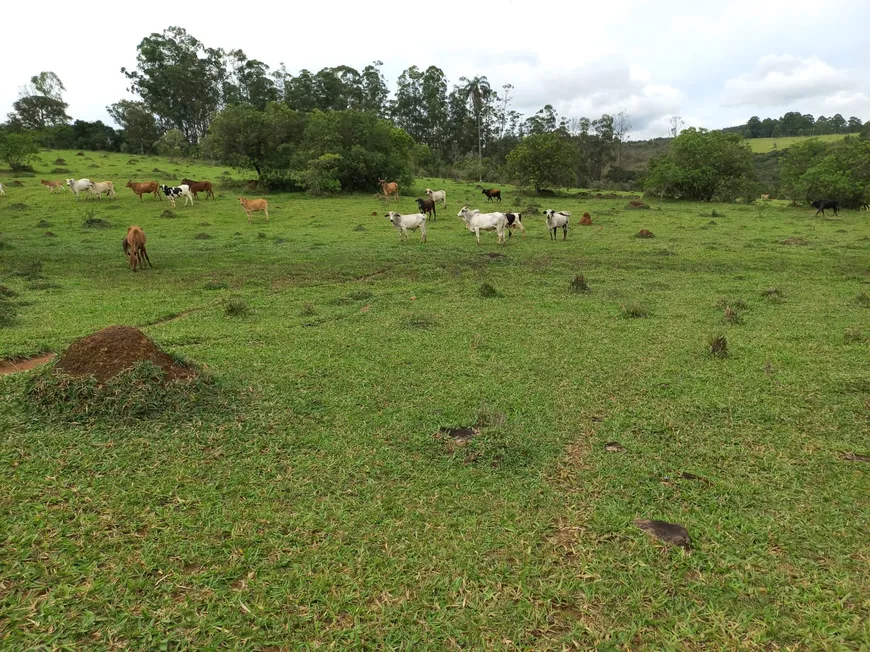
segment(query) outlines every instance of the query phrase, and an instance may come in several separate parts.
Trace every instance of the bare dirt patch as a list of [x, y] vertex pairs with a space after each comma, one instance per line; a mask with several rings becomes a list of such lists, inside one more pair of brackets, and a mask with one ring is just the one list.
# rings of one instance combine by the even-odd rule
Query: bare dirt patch
[[102, 383], [141, 362], [148, 361], [164, 370], [167, 382], [192, 376], [193, 371], [181, 365], [170, 356], [161, 350], [137, 328], [124, 326], [112, 326], [72, 343], [59, 360], [56, 367], [59, 372], [75, 377], [94, 376], [98, 382]]
[[653, 233], [647, 229], [643, 229], [637, 233], [635, 237], [645, 239], [651, 238], [655, 237]]
[[29, 358], [16, 360], [8, 359], [4, 359], [0, 360], [0, 375], [4, 375], [14, 373], [25, 371], [47, 363], [56, 357], [56, 353], [47, 353]]
[[677, 524], [658, 520], [634, 519], [633, 524], [656, 538], [666, 543], [687, 549], [691, 549], [691, 540], [688, 532], [684, 526]]

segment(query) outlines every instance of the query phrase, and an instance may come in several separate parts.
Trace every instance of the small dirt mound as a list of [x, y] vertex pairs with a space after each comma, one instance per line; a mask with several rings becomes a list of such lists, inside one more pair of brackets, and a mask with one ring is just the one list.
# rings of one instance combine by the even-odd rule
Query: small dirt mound
[[111, 224], [107, 221], [101, 218], [96, 218], [90, 217], [83, 222], [82, 225], [83, 228], [97, 229], [110, 228]]
[[69, 169], [65, 168], [55, 168], [50, 172], [53, 174], [65, 174], [70, 172]]
[[13, 180], [10, 185], [18, 187], [22, 187], [24, 184], [18, 180]]
[[579, 222], [580, 225], [592, 225], [592, 220], [590, 214], [587, 212], [585, 212]]
[[172, 219], [176, 218], [176, 213], [169, 209], [167, 209], [162, 212], [160, 216], [161, 218]]
[[198, 240], [205, 240], [210, 239], [213, 237], [207, 233], [200, 233], [193, 237]]
[[50, 231], [46, 231], [44, 234], [45, 237], [47, 237], [51, 238], [56, 237], [56, 234]]
[[54, 162], [55, 165], [67, 165], [67, 162], [62, 158], [57, 158]]
[[159, 348], [136, 327], [112, 326], [72, 343], [57, 362], [56, 369], [64, 374], [75, 377], [94, 376], [98, 382], [102, 383], [141, 362], [148, 361], [164, 370], [167, 382], [194, 375], [193, 371], [181, 365]]
[[479, 429], [475, 427], [449, 427], [445, 428], [439, 428], [438, 435], [443, 438], [448, 438], [459, 444], [463, 444], [469, 441], [479, 433]]
[[377, 217], [378, 215], [379, 214], [375, 211], [374, 210], [371, 214], [372, 217]]
[[23, 203], [15, 203], [8, 206], [8, 209], [11, 210], [19, 211], [28, 210], [29, 206]]
[[632, 200], [626, 205], [625, 209], [650, 209], [649, 205], [642, 201], [638, 200]]
[[806, 238], [802, 237], [790, 237], [784, 240], [780, 243], [784, 245], [795, 246], [805, 246], [809, 244], [809, 242]]
[[97, 164], [92, 164], [88, 166], [91, 169], [99, 169], [101, 166]]
[[74, 155], [77, 156], [81, 156], [81, 157], [85, 156], [84, 152], [83, 151], [79, 151]]
[[655, 237], [653, 233], [651, 231], [644, 229], [643, 229], [637, 233], [635, 237], [638, 238], [651, 238]]

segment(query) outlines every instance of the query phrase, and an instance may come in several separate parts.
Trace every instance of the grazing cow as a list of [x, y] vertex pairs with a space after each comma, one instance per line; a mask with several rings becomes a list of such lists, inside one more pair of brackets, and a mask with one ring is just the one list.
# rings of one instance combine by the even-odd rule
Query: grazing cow
[[115, 192], [113, 182], [109, 181], [103, 182], [91, 182], [88, 187], [88, 192], [91, 194], [96, 195], [98, 199], [101, 199], [104, 193], [108, 196], [115, 197]]
[[399, 202], [398, 188], [398, 184], [394, 182], [387, 183], [385, 179], [379, 179], [378, 180], [381, 187], [382, 191], [387, 199], [389, 199], [390, 195], [394, 195], [396, 201]]
[[175, 200], [181, 196], [185, 196], [185, 207], [189, 201], [193, 205], [193, 199], [188, 186], [183, 184], [180, 186], [171, 187], [166, 185], [161, 185], [160, 188], [169, 200], [173, 208], [175, 208]]
[[421, 233], [421, 243], [427, 242], [426, 223], [427, 217], [423, 213], [403, 215], [394, 211], [389, 211], [384, 217], [388, 219], [398, 231], [400, 236], [400, 242], [404, 241], [408, 243], [408, 237], [407, 232], [420, 229]]
[[825, 209], [832, 209], [835, 216], [838, 215], [839, 209], [839, 201], [835, 200], [817, 200], [810, 202], [810, 205], [818, 209], [814, 216], [817, 216], [821, 212], [824, 218], [825, 215]]
[[243, 196], [238, 198], [240, 204], [244, 209], [248, 217], [249, 225], [252, 221], [252, 213], [262, 211], [265, 215], [267, 224], [269, 220], [268, 209], [268, 201], [264, 199], [255, 199], [249, 200]]
[[428, 217], [431, 214], [433, 218], [433, 221], [437, 221], [437, 215], [435, 207], [435, 202], [431, 199], [423, 199], [419, 198], [415, 200], [421, 213], [426, 213]]
[[569, 220], [571, 213], [568, 211], [556, 211], [549, 209], [544, 211], [546, 218], [548, 232], [553, 240], [556, 240], [556, 233], [558, 228], [562, 228], [563, 232], [563, 240], [566, 240]]
[[49, 192], [53, 194], [57, 190], [63, 191], [67, 188], [63, 181], [41, 180], [40, 184], [48, 188]]
[[521, 220], [521, 213], [506, 213], [505, 215], [507, 220], [508, 236], [512, 238], [512, 231], [517, 228], [521, 229], [524, 239], [526, 232]]
[[441, 201], [443, 204], [446, 209], [446, 191], [442, 190], [434, 191], [427, 188], [425, 193], [432, 201], [436, 202]]
[[198, 199], [198, 192], [205, 192], [207, 200], [210, 196], [214, 200], [214, 195], [211, 182], [207, 181], [194, 181], [186, 178], [182, 180], [182, 184], [188, 185], [192, 194], [193, 194], [194, 199]]
[[870, 211], [870, 202], [869, 202], [865, 200], [861, 202], [859, 210], [866, 210]]
[[494, 198], [499, 202], [501, 202], [501, 194], [500, 190], [496, 189], [483, 189], [481, 193], [488, 197], [490, 202], [492, 202]]
[[72, 179], [67, 179], [66, 182], [67, 186], [73, 191], [77, 199], [79, 198], [79, 193], [83, 191], [88, 191], [91, 183], [90, 179], [82, 179], [78, 180]]
[[143, 194], [151, 193], [155, 199], [162, 200], [159, 192], [160, 187], [156, 181], [137, 183], [139, 182], [128, 181], [125, 187], [131, 188], [134, 193], [139, 196], [141, 202]]
[[144, 232], [139, 226], [129, 226], [127, 234], [122, 243], [123, 250], [128, 259], [133, 272], [137, 272], [137, 266], [144, 268], [144, 262], [148, 261], [149, 267], [153, 267], [145, 247], [146, 239]]
[[766, 201], [770, 200], [770, 195], [768, 194], [762, 194], [761, 196], [761, 200]]
[[506, 244], [504, 233], [507, 223], [506, 214], [498, 212], [482, 214], [478, 209], [472, 211], [466, 205], [459, 211], [458, 216], [464, 220], [467, 229], [475, 233], [477, 244], [480, 244], [479, 234], [481, 230], [486, 231], [496, 231], [498, 236], [498, 243], [504, 245]]

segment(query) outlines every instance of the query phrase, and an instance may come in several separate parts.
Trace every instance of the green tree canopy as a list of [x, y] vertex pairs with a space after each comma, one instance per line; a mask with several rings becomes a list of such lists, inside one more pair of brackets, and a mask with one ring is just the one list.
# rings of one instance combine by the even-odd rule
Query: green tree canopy
[[7, 115], [10, 120], [25, 129], [37, 130], [68, 123], [71, 118], [65, 113], [69, 105], [62, 99], [62, 91], [66, 90], [63, 84], [56, 74], [52, 72], [42, 72], [38, 75], [31, 77], [30, 83], [21, 89], [19, 99], [13, 103], [13, 112]]
[[575, 166], [575, 148], [567, 138], [557, 133], [542, 133], [529, 136], [523, 139], [515, 149], [508, 154], [507, 159], [508, 174], [522, 187], [531, 188], [538, 192], [544, 189], [551, 189], [569, 185], [573, 179]]

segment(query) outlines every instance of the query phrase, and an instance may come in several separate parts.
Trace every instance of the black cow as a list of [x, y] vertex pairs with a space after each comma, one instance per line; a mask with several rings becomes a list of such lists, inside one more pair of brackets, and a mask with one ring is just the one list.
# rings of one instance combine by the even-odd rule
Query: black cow
[[431, 199], [425, 199], [417, 198], [416, 201], [418, 208], [421, 213], [426, 213], [428, 217], [430, 214], [433, 218], [433, 221], [437, 221], [437, 213], [435, 209], [435, 202]]
[[810, 206], [817, 208], [816, 216], [821, 212], [824, 218], [825, 215], [824, 210], [827, 209], [833, 209], [835, 217], [839, 211], [839, 202], [836, 200], [817, 200], [810, 202]]

